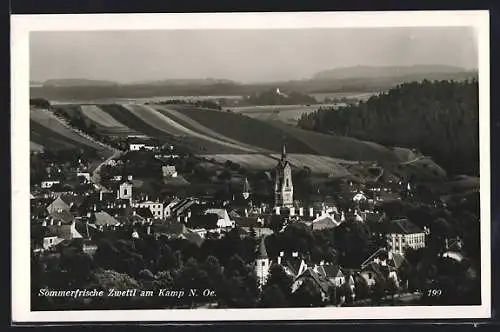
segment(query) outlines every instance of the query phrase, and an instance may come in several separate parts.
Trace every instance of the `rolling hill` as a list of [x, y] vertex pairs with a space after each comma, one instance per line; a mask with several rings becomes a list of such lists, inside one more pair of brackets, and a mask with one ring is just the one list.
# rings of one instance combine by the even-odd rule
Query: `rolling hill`
[[[283, 143], [285, 143], [291, 164], [298, 169], [308, 167], [314, 173], [327, 174], [331, 176], [344, 177], [352, 176], [352, 170], [365, 167], [360, 162], [368, 164], [375, 162], [400, 178], [424, 176], [427, 180], [447, 176], [430, 158], [418, 157], [409, 149], [401, 148], [391, 149], [375, 143], [347, 137], [337, 136], [305, 130], [287, 124], [281, 121], [262, 121], [236, 113], [179, 105], [170, 105], [166, 107], [161, 105], [117, 104], [103, 104], [101, 105], [59, 105], [56, 109], [63, 109], [70, 115], [83, 116], [104, 128], [108, 128], [110, 136], [115, 128], [120, 126], [132, 132], [156, 138], [163, 144], [173, 144], [188, 150], [208, 162], [223, 163], [228, 160], [248, 168], [258, 170], [270, 170], [276, 165]], [[47, 146], [62, 149], [88, 147], [96, 149], [102, 148], [60, 124], [46, 124], [50, 115], [44, 114], [32, 113], [32, 149], [39, 149]]]

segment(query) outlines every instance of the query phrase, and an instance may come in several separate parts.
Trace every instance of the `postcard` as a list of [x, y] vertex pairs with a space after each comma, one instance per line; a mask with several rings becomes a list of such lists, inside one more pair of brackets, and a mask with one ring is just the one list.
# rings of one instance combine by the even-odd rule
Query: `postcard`
[[370, 12], [40, 15], [12, 15], [12, 44], [12, 304], [13, 322], [182, 322], [207, 321], [447, 319], [489, 318], [491, 313], [490, 260], [489, 13], [485, 11]]

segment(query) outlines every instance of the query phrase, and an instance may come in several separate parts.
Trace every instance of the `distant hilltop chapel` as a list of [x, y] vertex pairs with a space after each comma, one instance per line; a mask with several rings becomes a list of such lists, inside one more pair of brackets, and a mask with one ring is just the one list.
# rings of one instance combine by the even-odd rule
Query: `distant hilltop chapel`
[[292, 171], [291, 164], [288, 162], [286, 152], [286, 147], [283, 143], [281, 158], [276, 168], [275, 187], [274, 191], [275, 195], [275, 208], [289, 208], [293, 207], [293, 192]]

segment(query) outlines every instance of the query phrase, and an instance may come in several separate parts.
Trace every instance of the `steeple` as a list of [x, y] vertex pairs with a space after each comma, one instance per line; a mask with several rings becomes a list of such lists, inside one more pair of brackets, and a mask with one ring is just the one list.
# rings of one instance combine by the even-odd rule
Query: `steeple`
[[266, 251], [265, 240], [265, 236], [261, 238], [261, 242], [260, 242], [257, 254], [257, 259], [268, 259], [267, 250]]
[[247, 200], [250, 196], [250, 185], [247, 178], [245, 178], [245, 180], [243, 184], [242, 196], [244, 200]]
[[286, 160], [286, 147], [285, 143], [283, 143], [282, 148], [281, 160], [284, 160], [282, 161]]
[[246, 177], [243, 185], [243, 193], [249, 193], [250, 191], [250, 185], [247, 178]]

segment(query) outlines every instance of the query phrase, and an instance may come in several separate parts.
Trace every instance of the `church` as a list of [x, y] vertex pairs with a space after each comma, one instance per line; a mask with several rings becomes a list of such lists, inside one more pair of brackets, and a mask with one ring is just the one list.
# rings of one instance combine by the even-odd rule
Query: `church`
[[276, 168], [275, 182], [274, 193], [274, 205], [275, 209], [280, 208], [293, 208], [293, 193], [292, 170], [291, 165], [287, 159], [286, 150], [286, 146], [283, 144], [281, 158]]

